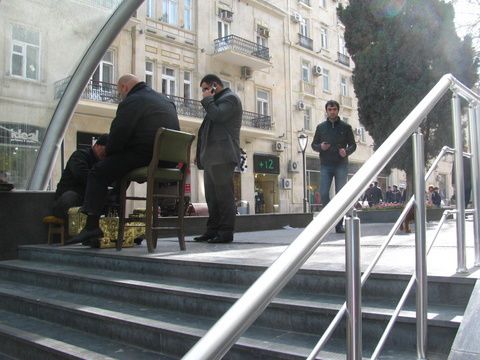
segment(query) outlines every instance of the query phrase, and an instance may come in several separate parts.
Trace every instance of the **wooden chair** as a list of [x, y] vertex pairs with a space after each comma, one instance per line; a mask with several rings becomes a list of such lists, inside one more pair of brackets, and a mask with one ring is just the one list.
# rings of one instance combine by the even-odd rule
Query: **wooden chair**
[[[177, 230], [180, 249], [185, 251], [184, 228], [184, 204], [185, 182], [190, 160], [190, 149], [195, 136], [184, 132], [161, 128], [156, 133], [152, 159], [148, 166], [132, 170], [121, 180], [120, 189], [119, 226], [116, 246], [117, 250], [121, 250], [124, 237], [126, 200], [146, 200], [145, 233], [148, 251], [152, 253], [157, 246], [158, 230]], [[176, 227], [159, 226], [158, 204], [160, 198], [174, 198], [178, 203], [178, 219]], [[147, 182], [147, 190], [146, 197], [132, 197], [126, 196], [127, 187], [131, 181], [139, 183]], [[167, 194], [159, 187], [163, 184], [175, 184], [176, 190], [175, 194]], [[165, 161], [178, 164], [176, 168], [161, 167]]]

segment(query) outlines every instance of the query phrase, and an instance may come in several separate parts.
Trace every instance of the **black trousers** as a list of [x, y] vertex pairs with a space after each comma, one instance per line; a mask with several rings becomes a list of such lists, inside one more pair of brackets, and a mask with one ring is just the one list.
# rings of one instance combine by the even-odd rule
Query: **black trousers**
[[61, 218], [68, 221], [68, 210], [72, 207], [77, 207], [82, 205], [83, 199], [83, 194], [80, 194], [72, 190], [68, 190], [59, 196], [55, 201], [53, 205], [53, 215], [57, 217]]
[[205, 194], [209, 213], [209, 217], [207, 223], [207, 233], [212, 235], [220, 232], [233, 232], [235, 223], [236, 211], [236, 206], [234, 196], [233, 179], [235, 163], [229, 163], [227, 164], [221, 164], [205, 166], [204, 173], [204, 180]]
[[91, 215], [101, 215], [107, 201], [108, 189], [109, 185], [120, 179], [129, 172], [134, 169], [149, 165], [151, 158], [145, 155], [129, 152], [123, 152], [115, 154], [109, 156], [105, 159], [96, 163], [90, 171], [88, 176], [85, 197], [82, 209], [82, 212]]

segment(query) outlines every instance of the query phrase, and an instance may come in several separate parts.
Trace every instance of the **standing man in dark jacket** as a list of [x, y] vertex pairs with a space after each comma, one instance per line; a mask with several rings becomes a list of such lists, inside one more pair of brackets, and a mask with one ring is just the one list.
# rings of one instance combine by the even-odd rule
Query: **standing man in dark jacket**
[[139, 80], [135, 75], [127, 74], [118, 79], [117, 87], [119, 94], [122, 99], [118, 106], [115, 118], [112, 122], [106, 150], [107, 157], [103, 160], [96, 163], [89, 173], [85, 198], [82, 209], [87, 216], [86, 225], [79, 234], [71, 239], [70, 244], [78, 242], [96, 244], [103, 234], [99, 226], [99, 219], [106, 200], [108, 185], [121, 178], [131, 170], [148, 165], [152, 157], [154, 141], [157, 130], [162, 127], [179, 131], [179, 121], [174, 103], [164, 95], [158, 93]]
[[233, 184], [234, 168], [239, 165], [241, 152], [240, 147], [240, 131], [242, 119], [242, 105], [239, 97], [228, 88], [224, 88], [223, 83], [217, 75], [209, 74], [204, 77], [200, 83], [203, 98], [201, 102], [206, 111], [206, 115], [199, 130], [197, 143], [196, 158], [198, 168], [204, 170], [204, 177], [205, 195], [209, 212], [206, 232], [202, 235], [194, 238], [195, 241], [214, 243], [228, 243], [233, 241], [233, 236], [236, 212]]
[[73, 152], [66, 165], [56, 189], [55, 200], [53, 207], [53, 214], [57, 217], [67, 220], [68, 211], [70, 208], [82, 205], [84, 198], [88, 174], [90, 170], [99, 160], [103, 160], [106, 155], [106, 146], [108, 139], [108, 134], [104, 134], [99, 136], [95, 143], [91, 148], [85, 149], [79, 149]]
[[[352, 154], [356, 149], [356, 145], [352, 129], [350, 125], [340, 119], [338, 115], [340, 107], [338, 102], [330, 99], [325, 106], [327, 117], [326, 121], [322, 122], [317, 126], [314, 138], [311, 145], [314, 151], [319, 152], [321, 165], [320, 170], [320, 193], [323, 206], [327, 205], [330, 200], [330, 189], [333, 178], [335, 178], [335, 193], [338, 193], [342, 187], [346, 184], [348, 173], [348, 156]], [[341, 220], [336, 226], [336, 233], [344, 233], [345, 231]]]

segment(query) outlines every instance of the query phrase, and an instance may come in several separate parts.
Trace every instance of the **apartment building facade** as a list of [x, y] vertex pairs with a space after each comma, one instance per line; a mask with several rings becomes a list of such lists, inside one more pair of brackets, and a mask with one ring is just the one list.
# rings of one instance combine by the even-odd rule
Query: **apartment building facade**
[[[308, 200], [313, 211], [321, 200], [318, 195], [319, 171], [318, 155], [309, 147], [317, 125], [325, 119], [324, 104], [331, 98], [340, 102], [340, 117], [353, 126], [358, 149], [349, 159], [351, 176], [372, 153], [372, 142], [358, 121], [357, 104], [351, 79], [354, 64], [346, 51], [343, 36], [344, 27], [337, 18], [336, 9], [341, 0], [207, 0], [200, 2], [192, 0], [146, 0], [108, 49], [84, 91], [65, 134], [63, 152], [65, 160], [79, 146], [90, 146], [93, 137], [108, 131], [118, 103], [115, 82], [123, 73], [135, 73], [155, 89], [171, 97], [176, 103], [182, 130], [196, 134], [204, 116], [200, 100], [199, 81], [206, 73], [215, 73], [241, 98], [244, 111], [241, 134], [241, 146], [247, 156], [247, 168], [237, 173], [235, 179], [235, 193], [238, 201], [249, 202], [249, 212], [299, 212], [303, 210], [303, 163], [298, 141], [300, 133], [308, 136], [305, 165]], [[50, 98], [50, 108], [54, 109], [55, 102], [60, 96], [67, 80], [56, 74], [70, 73], [53, 61], [54, 45], [48, 33], [40, 30], [39, 65], [50, 70], [40, 70], [45, 76], [30, 80], [27, 73], [3, 72], [12, 98], [21, 98], [26, 86], [45, 86], [43, 97]], [[204, 202], [203, 173], [194, 166], [194, 153], [186, 189], [193, 202]], [[31, 124], [31, 110], [24, 106], [25, 115], [9, 122], [38, 127], [21, 130], [21, 134], [35, 134], [41, 138], [47, 124]], [[4, 38], [3, 68], [13, 70], [16, 38]], [[77, 7], [86, 6], [108, 10], [120, 1], [71, 0]], [[59, 157], [52, 175], [51, 188], [55, 187], [61, 173], [61, 161]], [[2, 26], [9, 29], [18, 21], [25, 29], [36, 25], [10, 18]], [[18, 178], [28, 175], [30, 164], [14, 171]], [[30, 0], [25, 5], [32, 3], [41, 14], [42, 1]], [[132, 186], [131, 192], [144, 192], [143, 186]], [[4, 147], [16, 129], [9, 125], [11, 129], [9, 137], [5, 136]], [[380, 175], [381, 184], [387, 185], [387, 176]], [[58, 68], [55, 72], [50, 69], [53, 63]], [[72, 50], [76, 43], [72, 38]]]

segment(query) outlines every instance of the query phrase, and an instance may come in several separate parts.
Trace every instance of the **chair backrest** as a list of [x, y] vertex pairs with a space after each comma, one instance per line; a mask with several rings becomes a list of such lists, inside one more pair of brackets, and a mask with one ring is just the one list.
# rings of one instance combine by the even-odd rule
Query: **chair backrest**
[[160, 161], [166, 161], [174, 163], [183, 163], [185, 168], [189, 168], [190, 156], [190, 151], [191, 145], [196, 135], [180, 131], [163, 128], [158, 128], [156, 135], [154, 145], [152, 160], [150, 164], [150, 168], [157, 168]]

